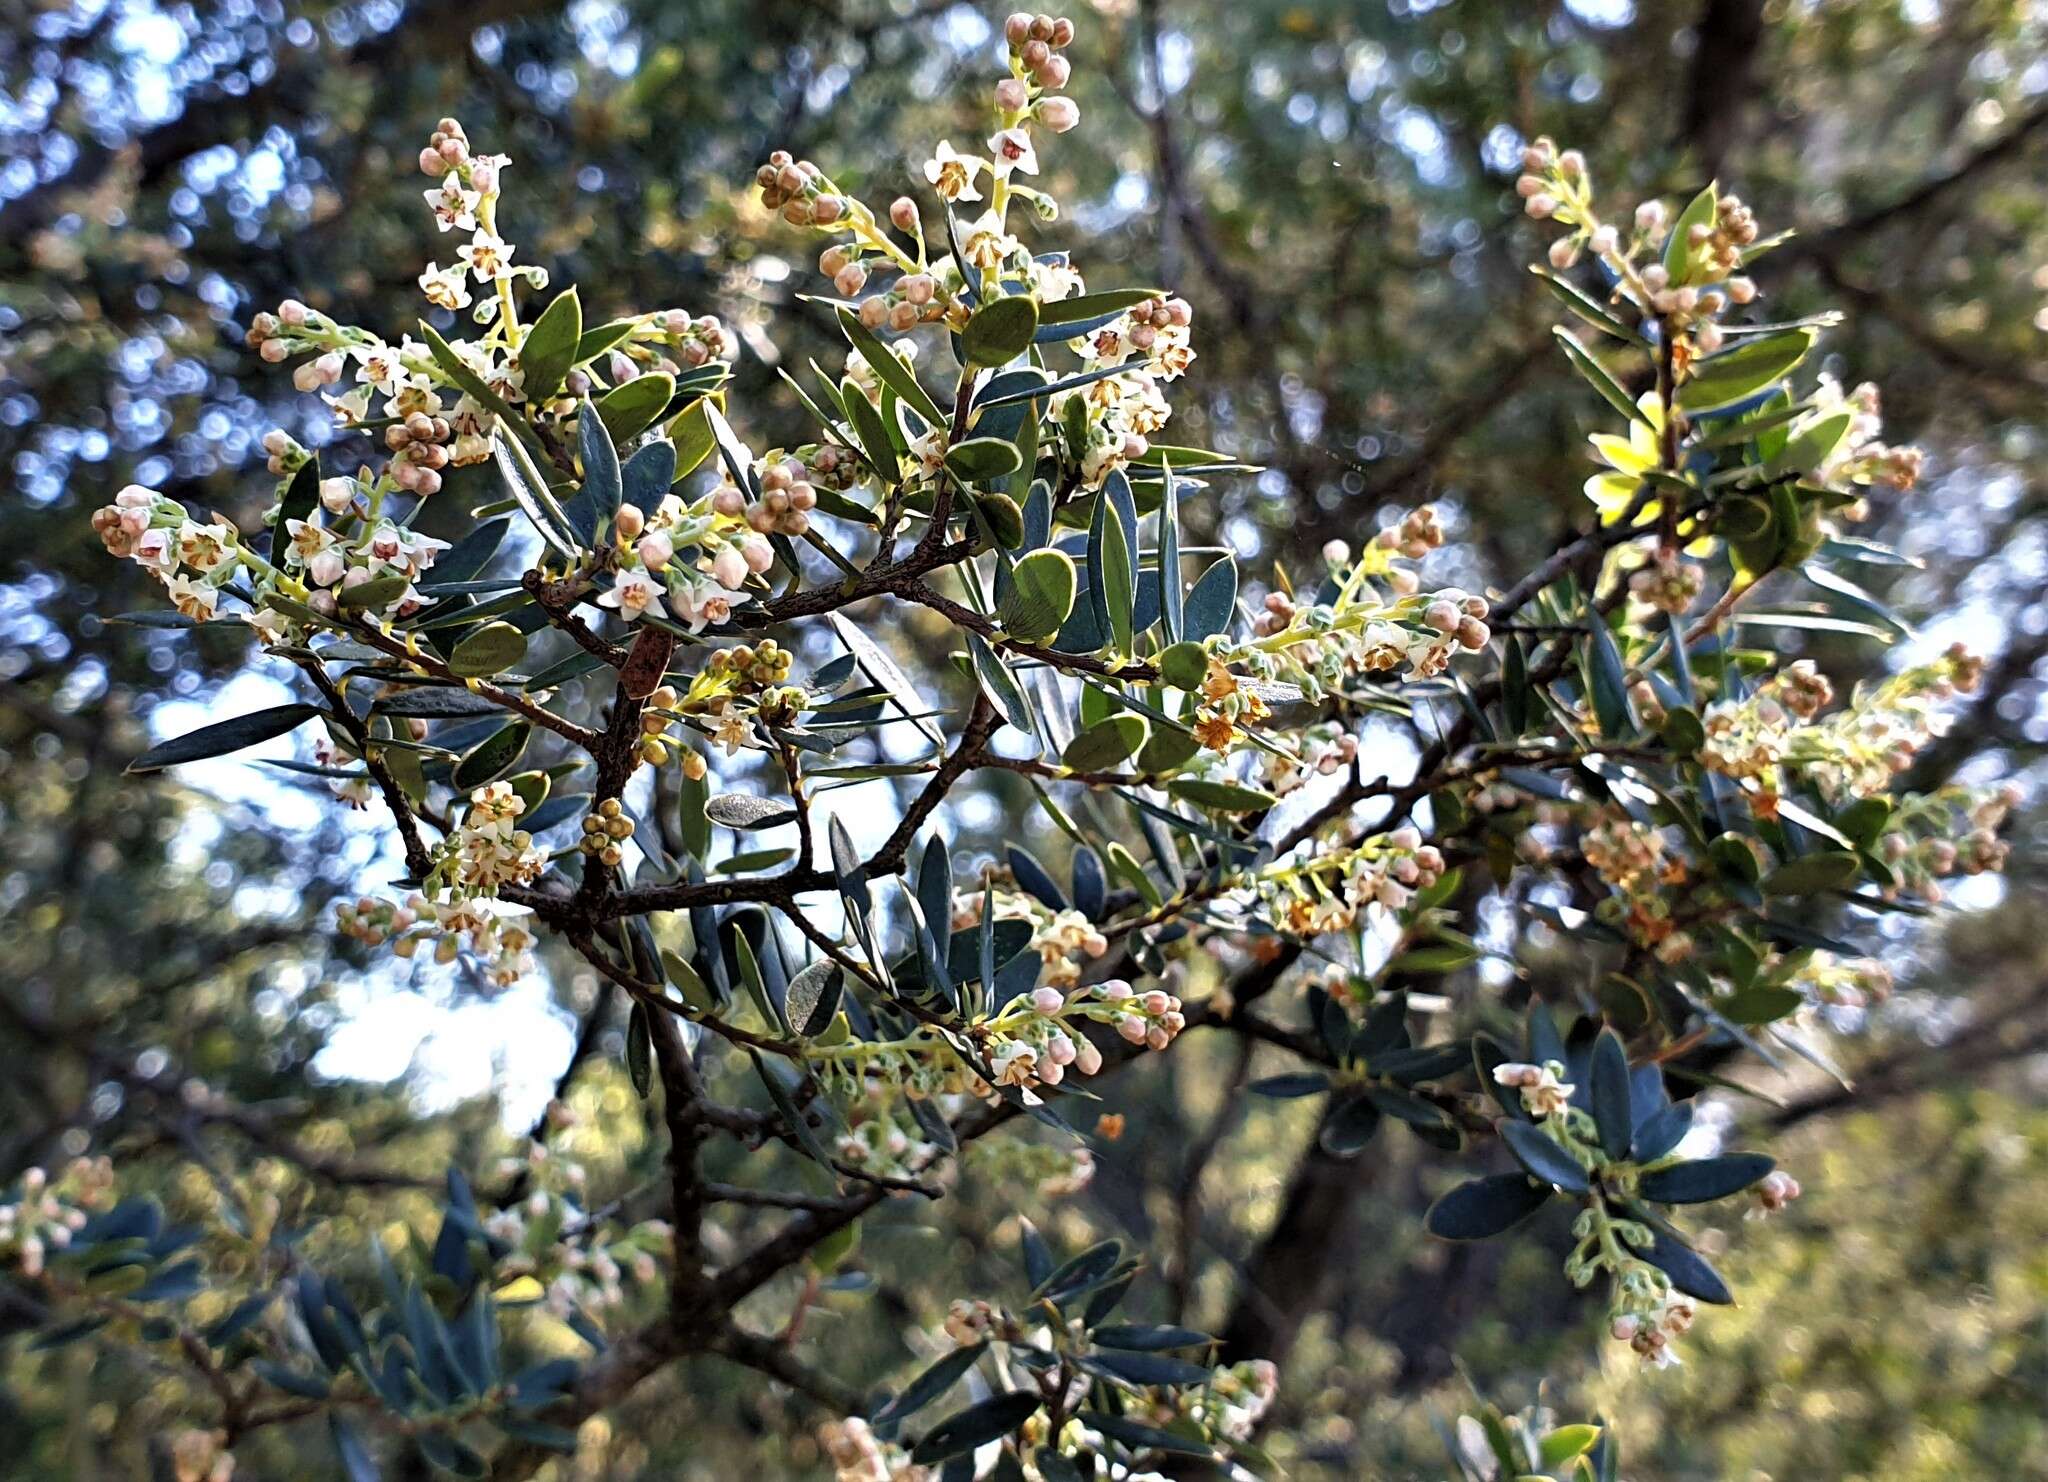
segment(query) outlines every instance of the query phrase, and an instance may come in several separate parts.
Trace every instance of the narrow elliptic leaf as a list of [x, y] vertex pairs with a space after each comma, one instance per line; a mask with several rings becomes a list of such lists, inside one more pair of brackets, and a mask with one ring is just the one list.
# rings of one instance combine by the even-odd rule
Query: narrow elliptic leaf
[[599, 419], [615, 443], [625, 443], [655, 423], [664, 414], [675, 395], [675, 379], [665, 373], [653, 372], [636, 377], [607, 392], [596, 404]]
[[1234, 620], [1238, 581], [1235, 561], [1226, 555], [1213, 563], [1197, 580], [1187, 596], [1184, 613], [1184, 639], [1195, 642], [1228, 632]]
[[1708, 1202], [1738, 1193], [1762, 1179], [1775, 1168], [1775, 1160], [1764, 1154], [1736, 1153], [1701, 1159], [1642, 1174], [1637, 1187], [1643, 1198], [1665, 1204], [1686, 1204]]
[[1180, 570], [1180, 530], [1177, 484], [1171, 467], [1168, 463], [1163, 469], [1161, 501], [1158, 517], [1158, 574], [1161, 618], [1168, 644], [1178, 644], [1183, 637], [1185, 597]]
[[1583, 1193], [1590, 1187], [1587, 1175], [1574, 1156], [1534, 1123], [1505, 1120], [1499, 1124], [1500, 1135], [1516, 1158], [1533, 1176], [1573, 1193]]
[[482, 787], [511, 769], [523, 754], [533, 729], [528, 722], [519, 719], [481, 741], [460, 759], [450, 779], [457, 790], [466, 792]]
[[951, 1416], [926, 1433], [911, 1451], [911, 1462], [926, 1466], [962, 1453], [969, 1452], [1018, 1430], [1041, 1406], [1040, 1396], [1027, 1390], [998, 1393]]
[[1017, 884], [1025, 891], [1056, 911], [1068, 910], [1067, 897], [1037, 859], [1021, 846], [1010, 845], [1007, 852], [1008, 861]]
[[1229, 813], [1244, 813], [1264, 810], [1275, 806], [1279, 800], [1275, 795], [1234, 783], [1206, 779], [1190, 778], [1172, 781], [1167, 786], [1168, 792], [1176, 798], [1210, 810]]
[[1627, 1158], [1633, 1129], [1628, 1063], [1625, 1049], [1612, 1029], [1604, 1029], [1595, 1043], [1591, 1063], [1590, 1086], [1591, 1110], [1597, 1126], [1602, 1149], [1611, 1160], [1621, 1161]]
[[337, 606], [344, 612], [352, 613], [381, 610], [400, 598], [409, 585], [409, 579], [401, 573], [368, 579], [355, 585], [342, 588], [336, 596]]
[[1574, 368], [1613, 408], [1625, 417], [1648, 425], [1648, 415], [1636, 406], [1625, 390], [1570, 332], [1560, 327], [1552, 330]]
[[1425, 1230], [1439, 1238], [1456, 1241], [1479, 1240], [1503, 1233], [1536, 1212], [1552, 1197], [1552, 1190], [1517, 1172], [1480, 1178], [1458, 1185], [1436, 1200], [1425, 1216]]
[[826, 615], [844, 646], [853, 654], [859, 666], [875, 684], [888, 692], [892, 701], [919, 732], [935, 745], [944, 746], [944, 736], [924, 713], [931, 708], [923, 703], [914, 686], [893, 659], [860, 627], [837, 609]]
[[851, 311], [842, 308], [838, 312], [839, 322], [850, 343], [860, 352], [878, 378], [893, 390], [932, 427], [946, 427], [948, 419], [918, 382], [910, 368], [877, 337], [863, 326]]
[[1663, 265], [1669, 275], [1669, 285], [1674, 289], [1685, 285], [1690, 281], [1689, 272], [1693, 259], [1689, 235], [1695, 226], [1713, 227], [1718, 209], [1717, 184], [1709, 183], [1688, 205], [1673, 224], [1663, 250]]
[[651, 1029], [648, 1020], [649, 1011], [644, 1003], [635, 1002], [631, 1010], [626, 1038], [627, 1061], [629, 1076], [637, 1094], [644, 1099], [650, 1092], [653, 1078]]
[[1149, 725], [1142, 716], [1123, 713], [1107, 717], [1079, 734], [1061, 755], [1063, 765], [1075, 772], [1098, 772], [1108, 770], [1135, 754], [1143, 744], [1149, 732]]
[[1370, 1099], [1359, 1097], [1335, 1107], [1324, 1121], [1318, 1135], [1319, 1146], [1329, 1156], [1342, 1159], [1355, 1156], [1367, 1146], [1377, 1132], [1382, 1119], [1379, 1108]]
[[647, 514], [653, 514], [678, 476], [678, 456], [676, 444], [662, 437], [648, 441], [629, 458], [622, 467], [622, 492], [624, 502], [632, 504]]
[[1074, 607], [1078, 578], [1073, 560], [1063, 551], [1047, 548], [1032, 551], [1017, 562], [1010, 573], [1008, 589], [998, 608], [1006, 632], [1023, 641], [1036, 643], [1056, 635]]
[[1653, 1114], [1636, 1130], [1632, 1143], [1631, 1154], [1633, 1161], [1642, 1164], [1654, 1162], [1664, 1157], [1677, 1147], [1690, 1130], [1694, 1107], [1690, 1100], [1668, 1105]]
[[1003, 366], [1030, 348], [1039, 322], [1038, 306], [1028, 296], [994, 298], [973, 313], [960, 335], [962, 350], [971, 365], [988, 367]]
[[789, 1022], [805, 1038], [815, 1037], [829, 1027], [837, 1010], [843, 988], [844, 968], [828, 959], [813, 963], [798, 972], [790, 981], [786, 997]]
[[879, 1427], [903, 1420], [941, 1396], [963, 1377], [988, 1347], [985, 1341], [956, 1349], [933, 1363], [871, 1417], [873, 1423]]
[[578, 416], [578, 440], [583, 470], [583, 496], [588, 499], [602, 521], [616, 513], [623, 496], [622, 471], [616, 449], [600, 415], [594, 415], [591, 403], [586, 399]]
[[1319, 1094], [1331, 1088], [1332, 1081], [1326, 1073], [1318, 1071], [1284, 1073], [1252, 1082], [1246, 1088], [1249, 1093], [1279, 1099], [1292, 1099]]
[[977, 486], [988, 486], [1016, 471], [1021, 465], [1021, 456], [1017, 447], [1009, 441], [993, 437], [977, 437], [964, 440], [948, 448], [944, 459], [948, 470], [965, 483]]
[[1767, 895], [1803, 895], [1845, 888], [1856, 880], [1861, 872], [1861, 863], [1855, 855], [1846, 851], [1832, 851], [1801, 856], [1788, 861], [1762, 878], [1761, 888]]
[[437, 582], [466, 581], [477, 577], [496, 552], [510, 526], [510, 518], [500, 517], [479, 524], [441, 553], [431, 572]]
[[555, 298], [527, 332], [520, 345], [518, 359], [522, 374], [522, 391], [531, 404], [541, 407], [555, 396], [575, 360], [582, 334], [582, 315], [577, 291], [573, 286]]
[[792, 821], [795, 815], [793, 807], [788, 802], [756, 794], [729, 794], [708, 798], [704, 806], [704, 814], [710, 822], [738, 831], [770, 828]]
[[934, 831], [928, 840], [920, 860], [916, 884], [917, 899], [925, 920], [934, 932], [948, 932], [953, 913], [953, 876], [950, 853], [943, 836]]
[[455, 674], [465, 677], [487, 677], [503, 673], [517, 665], [524, 657], [527, 647], [527, 635], [512, 624], [494, 621], [479, 628], [464, 637], [449, 654], [448, 666]]
[[1739, 346], [1693, 362], [1689, 380], [1677, 390], [1676, 399], [1682, 409], [1693, 415], [1744, 401], [1782, 378], [1804, 360], [1816, 341], [1818, 331], [1808, 325], [1744, 341]]
[[972, 667], [983, 691], [995, 705], [1009, 726], [1027, 735], [1034, 734], [1032, 709], [1020, 685], [1001, 659], [978, 634], [970, 632], [965, 635]]
[[1635, 728], [1628, 698], [1624, 666], [1611, 630], [1596, 609], [1589, 608], [1589, 667], [1591, 698], [1603, 740], [1618, 741], [1633, 735]]
[[319, 707], [298, 702], [253, 712], [191, 731], [152, 746], [125, 768], [129, 774], [149, 773], [179, 764], [235, 752], [290, 732], [306, 721], [324, 713]]
[[1670, 1237], [1659, 1233], [1649, 1248], [1642, 1252], [1643, 1258], [1665, 1272], [1676, 1289], [1707, 1303], [1718, 1305], [1733, 1305], [1733, 1296], [1726, 1283], [1710, 1264], [1694, 1252]]

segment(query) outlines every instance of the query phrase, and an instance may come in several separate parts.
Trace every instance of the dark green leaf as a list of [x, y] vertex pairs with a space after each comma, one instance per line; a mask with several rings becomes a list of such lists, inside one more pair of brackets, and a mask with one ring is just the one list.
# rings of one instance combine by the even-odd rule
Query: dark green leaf
[[1687, 1162], [1641, 1175], [1637, 1187], [1643, 1198], [1664, 1204], [1691, 1204], [1717, 1200], [1739, 1192], [1761, 1180], [1775, 1168], [1775, 1160], [1764, 1154], [1733, 1153]]
[[1464, 1241], [1488, 1238], [1508, 1230], [1540, 1209], [1552, 1196], [1552, 1190], [1518, 1173], [1482, 1177], [1454, 1187], [1433, 1203], [1423, 1221], [1429, 1233], [1445, 1240]]
[[324, 712], [315, 706], [298, 702], [253, 712], [191, 731], [154, 745], [128, 765], [126, 771], [131, 774], [149, 773], [179, 764], [235, 752], [287, 733]]
[[1546, 1133], [1539, 1124], [1508, 1120], [1500, 1124], [1500, 1134], [1514, 1156], [1533, 1176], [1573, 1193], [1584, 1193], [1589, 1186], [1587, 1175], [1574, 1156]]

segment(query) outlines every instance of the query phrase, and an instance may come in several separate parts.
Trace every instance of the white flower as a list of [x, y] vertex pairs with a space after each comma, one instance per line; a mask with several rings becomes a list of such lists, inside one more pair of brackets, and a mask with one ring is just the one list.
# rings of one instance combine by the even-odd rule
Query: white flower
[[1002, 130], [989, 138], [988, 145], [993, 159], [992, 170], [999, 175], [1007, 175], [1013, 172], [1035, 175], [1040, 172], [1034, 146], [1029, 132], [1020, 126]]
[[200, 581], [181, 575], [169, 577], [167, 584], [169, 593], [177, 610], [184, 615], [202, 622], [208, 620], [214, 615], [219, 599], [218, 590]]
[[471, 299], [463, 269], [455, 264], [444, 270], [431, 261], [416, 281], [426, 297], [433, 305], [455, 312], [469, 305]]
[[479, 282], [492, 282], [509, 274], [514, 247], [494, 234], [479, 230], [473, 236], [470, 242], [457, 249], [457, 254], [468, 266]]
[[480, 199], [478, 192], [464, 188], [457, 175], [451, 171], [439, 186], [426, 190], [423, 194], [436, 219], [439, 229], [444, 232], [452, 229], [473, 230], [478, 225], [474, 213]]
[[667, 616], [661, 600], [661, 588], [646, 572], [627, 571], [618, 573], [611, 589], [598, 599], [599, 605], [616, 609], [628, 621], [636, 621], [650, 611], [657, 616]]
[[926, 178], [945, 200], [980, 201], [982, 196], [975, 183], [979, 174], [989, 167], [988, 161], [976, 156], [956, 154], [949, 141], [941, 140], [933, 158], [925, 162], [923, 169]]

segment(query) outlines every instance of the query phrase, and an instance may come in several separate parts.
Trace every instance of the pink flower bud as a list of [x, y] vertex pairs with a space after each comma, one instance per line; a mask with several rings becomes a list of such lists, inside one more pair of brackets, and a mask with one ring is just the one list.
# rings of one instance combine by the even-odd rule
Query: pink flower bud
[[1022, 112], [1029, 104], [1029, 87], [1023, 80], [1013, 77], [1005, 77], [996, 84], [995, 93], [996, 108], [1007, 115]]
[[671, 538], [663, 531], [651, 531], [641, 537], [635, 548], [642, 563], [648, 570], [657, 572], [665, 569], [673, 557], [673, 544]]
[[1071, 98], [1053, 95], [1053, 98], [1038, 98], [1038, 122], [1055, 133], [1065, 133], [1081, 120], [1081, 105]]
[[713, 561], [713, 577], [720, 585], [728, 589], [737, 589], [747, 580], [748, 566], [742, 554], [729, 544], [719, 550]]
[[1044, 1016], [1054, 1016], [1063, 1009], [1065, 1002], [1064, 996], [1058, 989], [1048, 986], [1042, 986], [1034, 991], [1032, 998], [1034, 1010]]

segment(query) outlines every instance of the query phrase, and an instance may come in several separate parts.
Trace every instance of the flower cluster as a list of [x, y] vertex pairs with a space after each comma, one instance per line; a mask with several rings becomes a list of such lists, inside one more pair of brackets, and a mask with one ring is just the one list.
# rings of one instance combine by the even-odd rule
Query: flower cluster
[[892, 1442], [885, 1443], [878, 1439], [865, 1418], [854, 1416], [823, 1422], [817, 1431], [819, 1442], [833, 1465], [835, 1482], [923, 1482], [931, 1475], [928, 1468], [911, 1463], [907, 1449]]
[[1623, 929], [1634, 942], [1651, 949], [1665, 962], [1681, 961], [1692, 952], [1693, 940], [1671, 920], [1671, 900], [1664, 891], [1683, 884], [1689, 875], [1686, 861], [1668, 850], [1666, 838], [1659, 830], [1616, 810], [1604, 811], [1584, 832], [1579, 843], [1584, 859], [1615, 893], [1601, 900], [1595, 913], [1600, 919]]
[[1976, 689], [1983, 662], [1957, 644], [1935, 661], [1906, 669], [1857, 696], [1849, 706], [1824, 721], [1816, 717], [1833, 698], [1829, 683], [1805, 661], [1786, 667], [1745, 699], [1717, 701], [1702, 716], [1707, 739], [1700, 755], [1707, 767], [1748, 784], [1766, 810], [1788, 779], [1810, 784], [1829, 800], [1883, 795], [1935, 732], [1935, 706], [1955, 695]]
[[1033, 930], [1029, 948], [1040, 955], [1044, 981], [1055, 988], [1070, 988], [1079, 983], [1085, 962], [1102, 957], [1108, 950], [1108, 939], [1080, 910], [1055, 910], [1028, 893], [995, 885], [987, 893], [956, 891], [953, 905], [952, 930], [969, 930], [980, 924], [985, 900], [992, 900], [996, 921], [1017, 920], [1029, 923]]
[[498, 987], [507, 987], [534, 971], [537, 941], [525, 909], [483, 899], [448, 898], [435, 901], [416, 891], [401, 904], [366, 896], [337, 907], [337, 929], [344, 935], [374, 947], [389, 944], [395, 956], [408, 960], [416, 957], [422, 947], [431, 944], [433, 960], [447, 965], [466, 952], [480, 964], [487, 979]]
[[[515, 1290], [539, 1290], [543, 1307], [564, 1321], [580, 1310], [614, 1310], [626, 1302], [629, 1284], [645, 1291], [658, 1285], [673, 1231], [665, 1219], [649, 1219], [624, 1229], [593, 1216], [588, 1207], [586, 1169], [577, 1160], [539, 1141], [529, 1143], [524, 1156], [500, 1160], [499, 1176], [522, 1178], [527, 1191], [519, 1201], [494, 1210], [483, 1222], [486, 1233], [510, 1248], [498, 1261], [493, 1276]], [[551, 1130], [570, 1126], [573, 1116], [558, 1102], [548, 1109]]]
[[622, 505], [614, 517], [615, 569], [611, 587], [596, 600], [630, 623], [649, 616], [678, 619], [694, 632], [729, 619], [733, 606], [748, 600], [746, 586], [774, 565], [774, 551], [765, 537], [752, 531], [744, 519], [745, 503], [729, 485], [688, 504], [674, 493], [664, 495], [650, 515], [633, 505]]
[[1348, 930], [1363, 912], [1395, 913], [1411, 906], [1416, 892], [1437, 884], [1447, 866], [1437, 846], [1424, 842], [1420, 829], [1407, 824], [1389, 833], [1368, 838], [1352, 849], [1325, 850], [1306, 859], [1267, 867], [1255, 880], [1264, 915], [1278, 928], [1301, 937]]
[[85, 1225], [92, 1212], [105, 1204], [111, 1195], [114, 1177], [111, 1162], [105, 1157], [74, 1159], [54, 1181], [42, 1167], [27, 1167], [11, 1194], [0, 1200], [0, 1262], [14, 1265], [28, 1278], [40, 1276], [49, 1253], [69, 1246], [75, 1232]]
[[1670, 1343], [1689, 1331], [1698, 1313], [1694, 1300], [1671, 1289], [1667, 1282], [1638, 1301], [1615, 1312], [1610, 1322], [1610, 1334], [1617, 1341], [1626, 1343], [1645, 1363], [1658, 1368], [1674, 1366], [1682, 1362]]
[[[1443, 535], [1433, 510], [1425, 506], [1377, 533], [1355, 562], [1340, 541], [1324, 552], [1333, 567], [1330, 596], [1306, 603], [1288, 591], [1269, 592], [1246, 640], [1210, 639], [1207, 645], [1213, 661], [1198, 698], [1195, 733], [1205, 747], [1226, 752], [1243, 731], [1256, 729], [1270, 711], [1259, 685], [1292, 685], [1312, 699], [1342, 693], [1353, 676], [1392, 676], [1403, 670], [1414, 678], [1442, 675], [1457, 653], [1483, 651], [1491, 641], [1488, 599], [1453, 587], [1424, 594], [1414, 570], [1399, 563], [1417, 560], [1442, 543]], [[1374, 582], [1387, 586], [1384, 597]]]

